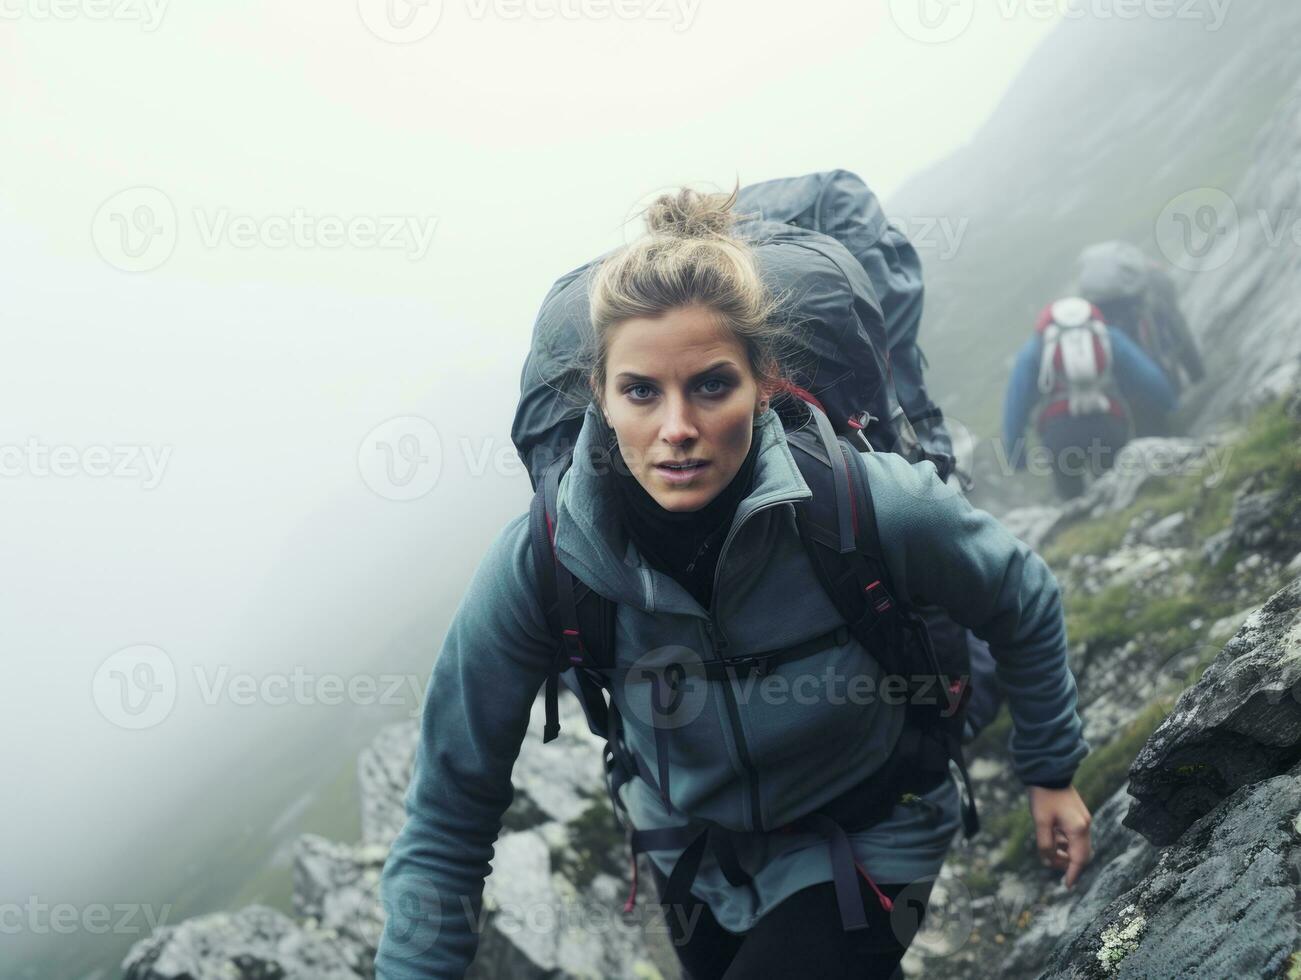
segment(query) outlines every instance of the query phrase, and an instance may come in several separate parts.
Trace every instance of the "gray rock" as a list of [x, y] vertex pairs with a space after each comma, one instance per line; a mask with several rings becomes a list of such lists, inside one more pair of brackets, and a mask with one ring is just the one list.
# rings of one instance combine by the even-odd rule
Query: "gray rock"
[[1039, 914], [1011, 947], [1002, 965], [1003, 976], [1010, 978], [1037, 976], [1054, 951], [1082, 934], [1105, 908], [1140, 882], [1157, 863], [1160, 852], [1139, 835], [1123, 826], [1121, 820], [1130, 802], [1126, 788], [1122, 787], [1094, 814], [1092, 827], [1093, 859], [1071, 893], [1059, 888], [1058, 901], [1051, 906], [1051, 914]]
[[1173, 842], [1193, 822], [1238, 788], [1286, 771], [1301, 755], [1301, 584], [1300, 579], [1276, 594], [1245, 622], [1195, 686], [1184, 693], [1170, 714], [1146, 743], [1130, 768], [1130, 792], [1136, 799], [1124, 823], [1159, 846]]
[[1062, 947], [1049, 963], [1044, 978], [1139, 980], [1170, 977], [1277, 977], [1297, 945], [1301, 910], [1297, 886], [1301, 860], [1301, 768], [1240, 788], [1191, 826], [1142, 881], [1115, 898], [1080, 934]]
[[556, 823], [554, 836], [532, 830], [505, 835], [498, 841], [493, 866], [499, 870], [486, 881], [484, 897], [484, 922], [478, 955], [467, 977], [485, 980], [500, 978], [615, 977], [662, 976], [648, 949], [644, 933], [665, 928], [658, 906], [643, 899], [627, 919], [621, 915], [623, 882], [609, 875], [599, 873], [582, 889], [557, 868], [557, 858], [546, 837], [566, 838], [569, 830]]
[[134, 945], [123, 962], [124, 980], [355, 980], [359, 976], [351, 967], [345, 946], [331, 933], [301, 927], [277, 910], [254, 905], [233, 913], [219, 913], [190, 919], [173, 926], [164, 926]]
[[[485, 881], [479, 949], [468, 977], [548, 978], [624, 976], [676, 977], [676, 959], [667, 941], [658, 905], [644, 888], [634, 911], [625, 919], [622, 914], [626, 852], [606, 793], [601, 753], [604, 742], [590, 732], [578, 701], [564, 691], [559, 702], [561, 733], [554, 741], [542, 744], [543, 702], [539, 697], [512, 773], [515, 796], [503, 819], [503, 832], [494, 849], [493, 870]], [[295, 865], [295, 911], [337, 932], [352, 961], [368, 969], [383, 928], [385, 912], [378, 895], [378, 883], [390, 842], [405, 822], [404, 798], [420, 733], [416, 722], [388, 726], [361, 759], [365, 808], [375, 842], [356, 846], [337, 844], [309, 835], [300, 840]]]
[[1263, 548], [1273, 540], [1277, 533], [1272, 522], [1282, 496], [1281, 490], [1270, 490], [1242, 495], [1235, 495], [1230, 528], [1233, 543], [1244, 550], [1253, 550]]
[[1228, 552], [1232, 545], [1232, 528], [1226, 528], [1207, 537], [1202, 546], [1202, 556], [1209, 565], [1216, 565]]
[[403, 799], [410, 780], [410, 772], [419, 735], [419, 725], [414, 722], [399, 722], [384, 727], [358, 757], [358, 774], [361, 802], [362, 838], [363, 842], [390, 846], [405, 821]]
[[1189, 518], [1185, 512], [1175, 512], [1149, 526], [1140, 532], [1140, 539], [1147, 544], [1160, 548], [1181, 546], [1187, 543], [1189, 536]]
[[304, 834], [296, 841], [293, 870], [293, 910], [315, 927], [328, 930], [337, 937], [355, 974], [368, 977], [373, 975], [373, 959], [383, 927], [384, 915], [377, 888], [389, 847], [377, 844], [340, 844], [312, 834]]

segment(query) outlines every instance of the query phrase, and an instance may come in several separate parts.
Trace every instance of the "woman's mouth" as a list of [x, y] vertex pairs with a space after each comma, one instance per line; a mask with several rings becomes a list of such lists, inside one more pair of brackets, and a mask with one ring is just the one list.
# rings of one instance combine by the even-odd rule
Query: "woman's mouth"
[[669, 483], [679, 484], [688, 482], [709, 465], [707, 461], [688, 464], [679, 465], [675, 464], [657, 464], [655, 468]]

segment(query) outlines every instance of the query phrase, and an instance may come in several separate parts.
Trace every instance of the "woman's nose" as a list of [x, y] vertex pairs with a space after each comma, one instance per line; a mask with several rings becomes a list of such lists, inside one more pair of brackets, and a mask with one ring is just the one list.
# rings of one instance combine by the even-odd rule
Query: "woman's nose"
[[662, 438], [671, 444], [677, 444], [695, 438], [698, 434], [692, 416], [691, 406], [686, 399], [672, 396], [666, 399], [665, 415], [661, 429]]

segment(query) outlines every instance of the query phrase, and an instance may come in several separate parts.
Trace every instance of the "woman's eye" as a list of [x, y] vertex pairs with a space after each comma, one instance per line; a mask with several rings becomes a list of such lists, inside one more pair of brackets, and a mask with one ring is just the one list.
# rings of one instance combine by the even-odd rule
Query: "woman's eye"
[[[712, 396], [720, 395], [728, 391], [731, 385], [727, 378], [717, 377], [712, 377], [701, 383], [700, 388], [705, 394]], [[654, 393], [655, 389], [650, 385], [643, 383], [628, 386], [624, 392], [635, 401], [643, 401], [649, 399]], [[648, 393], [643, 397], [636, 394], [640, 389]], [[711, 388], [705, 387], [711, 385], [718, 386]]]

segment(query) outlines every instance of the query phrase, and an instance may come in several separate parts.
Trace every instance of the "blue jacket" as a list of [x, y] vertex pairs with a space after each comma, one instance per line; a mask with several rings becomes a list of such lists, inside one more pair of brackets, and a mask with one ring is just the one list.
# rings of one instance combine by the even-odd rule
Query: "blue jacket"
[[[1179, 395], [1160, 366], [1121, 330], [1111, 328], [1108, 332], [1112, 349], [1113, 377], [1121, 395], [1135, 412], [1167, 414], [1175, 409]], [[1032, 412], [1040, 400], [1038, 380], [1043, 348], [1043, 336], [1037, 332], [1026, 341], [1017, 355], [1006, 390], [1003, 418], [1003, 437], [1009, 460], [1015, 465], [1024, 456], [1025, 448], [1022, 438]]]
[[[377, 976], [385, 980], [462, 976], [477, 950], [476, 920], [503, 813], [512, 799], [511, 771], [555, 646], [539, 604], [527, 522], [524, 513], [507, 523], [480, 564], [452, 620], [428, 685], [404, 825], [386, 861], [380, 888], [389, 917], [377, 951]], [[575, 464], [560, 483], [554, 545], [567, 566], [591, 588], [617, 601], [617, 665], [649, 664], [658, 657], [713, 656], [711, 633], [728, 638], [728, 656], [742, 656], [819, 635], [844, 622], [818, 583], [794, 522], [793, 502], [811, 495], [771, 408], [756, 421], [754, 436], [760, 443], [751, 490], [738, 506], [719, 556], [713, 609], [706, 610], [674, 579], [644, 564], [618, 520], [616, 490], [588, 466]], [[1088, 750], [1078, 715], [1057, 581], [1036, 553], [938, 479], [932, 463], [910, 464], [894, 454], [853, 454], [871, 484], [885, 563], [898, 594], [940, 605], [991, 645], [1014, 725], [1009, 744], [1015, 773], [1024, 784], [1069, 779]], [[903, 704], [815, 686], [817, 677], [881, 679], [877, 662], [851, 637], [805, 659], [780, 664], [771, 675], [791, 682], [789, 696], [774, 699], [747, 682], [685, 681], [690, 710], [668, 733], [673, 802], [680, 811], [742, 831], [790, 823], [859, 783], [888, 757], [903, 725]], [[692, 888], [725, 927], [738, 933], [801, 887], [833, 879], [825, 839], [799, 832], [746, 836], [737, 858], [755, 880], [748, 888], [731, 887], [708, 852]], [[938, 820], [924, 806], [899, 804], [884, 823], [850, 837], [856, 858], [880, 882], [904, 882], [937, 873], [960, 822], [956, 786], [948, 779], [930, 794]], [[627, 745], [656, 771], [649, 685], [632, 669], [611, 693], [624, 720]], [[620, 791], [634, 825], [641, 829], [679, 825], [646, 782], [635, 776]], [[586, 460], [596, 429], [596, 408], [588, 406], [574, 456]], [[656, 849], [649, 856], [667, 873], [679, 854]], [[815, 678], [801, 693], [800, 678]]]

